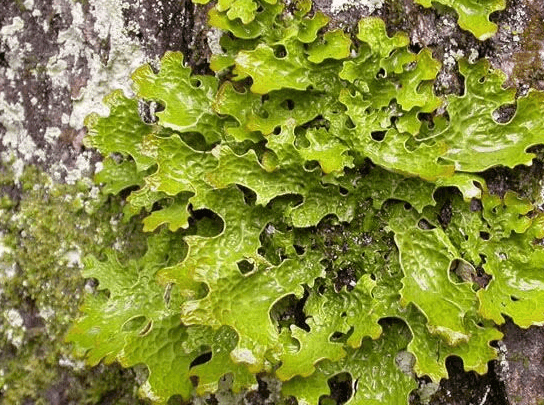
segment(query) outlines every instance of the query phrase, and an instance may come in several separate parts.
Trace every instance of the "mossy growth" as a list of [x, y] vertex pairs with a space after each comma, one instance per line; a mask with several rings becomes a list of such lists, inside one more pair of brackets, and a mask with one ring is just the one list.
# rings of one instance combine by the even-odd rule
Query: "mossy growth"
[[[90, 180], [80, 182], [74, 186], [54, 184], [49, 177], [34, 167], [27, 167], [21, 179], [16, 183], [6, 164], [0, 171], [0, 345], [0, 402], [4, 404], [35, 403], [91, 404], [104, 403], [128, 404], [143, 403], [135, 397], [135, 371], [123, 370], [117, 366], [99, 366], [85, 370], [83, 363], [71, 357], [71, 346], [63, 340], [69, 324], [76, 316], [83, 289], [93, 289], [91, 282], [86, 284], [80, 272], [80, 257], [90, 253], [101, 255], [103, 248], [114, 246], [125, 250], [120, 255], [126, 257], [137, 253], [142, 244], [138, 243], [137, 221], [120, 223], [116, 214], [120, 209], [120, 199], [101, 197], [97, 187], [93, 189]], [[124, 249], [125, 243], [131, 247]]]
[[523, 83], [532, 88], [542, 88], [544, 85], [544, 61], [542, 55], [544, 48], [542, 41], [544, 34], [544, 24], [542, 24], [542, 14], [537, 5], [527, 2], [528, 11], [527, 12], [530, 17], [527, 23], [525, 30], [521, 36], [520, 51], [514, 55], [514, 59], [513, 78], [520, 83]]

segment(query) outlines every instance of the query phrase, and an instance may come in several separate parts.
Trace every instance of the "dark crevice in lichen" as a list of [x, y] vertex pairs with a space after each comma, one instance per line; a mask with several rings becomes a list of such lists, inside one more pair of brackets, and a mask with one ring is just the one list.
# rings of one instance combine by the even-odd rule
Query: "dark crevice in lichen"
[[538, 156], [533, 161], [532, 166], [519, 166], [514, 169], [503, 167], [496, 167], [483, 172], [481, 176], [485, 179], [490, 193], [503, 197], [509, 190], [514, 191], [522, 196], [531, 200], [539, 200], [541, 186], [540, 181], [544, 176], [543, 147], [539, 146], [530, 149]]
[[[481, 376], [473, 372], [465, 372], [463, 368], [463, 362], [458, 357], [452, 356], [447, 359], [446, 364], [448, 371], [449, 378], [441, 382], [439, 389], [431, 398], [429, 405], [463, 405], [471, 403], [481, 403], [485, 398], [485, 403], [496, 405], [509, 405], [505, 391], [504, 384], [497, 376], [495, 370], [496, 366], [494, 361], [489, 363], [489, 372], [485, 375]], [[417, 400], [412, 403], [418, 403]]]
[[[352, 388], [353, 384], [352, 377], [349, 373], [342, 373], [336, 375], [328, 380], [328, 384], [330, 389], [330, 395], [323, 398], [331, 399], [335, 401], [336, 405], [341, 405], [345, 403], [350, 399], [353, 394], [353, 390]], [[320, 405], [324, 404], [324, 400], [320, 400]]]
[[290, 327], [290, 325], [294, 325], [307, 332], [309, 332], [310, 328], [306, 321], [307, 317], [304, 311], [304, 306], [309, 296], [308, 289], [305, 289], [303, 297], [301, 299], [297, 299], [294, 295], [289, 295], [276, 302], [270, 311], [270, 315], [277, 325], [279, 330]]

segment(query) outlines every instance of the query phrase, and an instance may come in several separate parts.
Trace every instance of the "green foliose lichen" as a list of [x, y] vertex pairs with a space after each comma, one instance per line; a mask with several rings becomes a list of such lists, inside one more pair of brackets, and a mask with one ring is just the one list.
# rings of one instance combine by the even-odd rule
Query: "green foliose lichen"
[[[460, 27], [472, 33], [477, 38], [483, 41], [493, 36], [497, 30], [497, 25], [488, 18], [493, 12], [505, 9], [506, 4], [505, 0], [437, 0], [436, 2], [454, 9], [458, 15], [458, 23]], [[431, 7], [433, 1], [429, 0], [416, 0], [416, 2], [426, 7]]]
[[[544, 264], [542, 244], [544, 216], [534, 202], [510, 190], [499, 196], [490, 192], [485, 179], [490, 168], [530, 165], [536, 156], [531, 148], [544, 142], [544, 92], [532, 91], [522, 97], [503, 87], [505, 76], [483, 60], [474, 63], [458, 62], [465, 89], [462, 95], [437, 96], [432, 88], [441, 65], [427, 48], [413, 54], [406, 34], [388, 35], [382, 19], [362, 18], [354, 38], [341, 31], [324, 31], [328, 18], [301, 0], [285, 11], [283, 3], [253, 2], [221, 2], [210, 10], [210, 24], [227, 32], [220, 41], [225, 53], [212, 57], [211, 66], [218, 75], [193, 76], [180, 53], [169, 52], [162, 58], [158, 72], [145, 65], [133, 74], [136, 98], [161, 104], [155, 123], [143, 123], [135, 101], [116, 91], [104, 101], [111, 108], [109, 117], [89, 116], [87, 145], [97, 148], [107, 159], [98, 178], [107, 193], [128, 195], [123, 212], [126, 218], [142, 214], [147, 250], [138, 257], [124, 259], [110, 249], [103, 258], [87, 256], [83, 275], [98, 279], [97, 293], [88, 296], [67, 338], [92, 365], [117, 361], [126, 367], [144, 363], [150, 373], [140, 392], [160, 405], [176, 394], [183, 398], [217, 392], [221, 379], [228, 375], [234, 394], [254, 386], [260, 374], [272, 375], [283, 382], [283, 396], [293, 396], [302, 404], [315, 404], [330, 392], [328, 381], [341, 377], [352, 389], [347, 404], [406, 404], [419, 376], [438, 382], [447, 376], [446, 361], [451, 355], [462, 358], [465, 369], [483, 373], [497, 354], [491, 343], [503, 337], [497, 328], [507, 316], [522, 327], [543, 324], [544, 280], [539, 270]], [[514, 104], [517, 109], [509, 121], [500, 124], [495, 117], [501, 106]]]

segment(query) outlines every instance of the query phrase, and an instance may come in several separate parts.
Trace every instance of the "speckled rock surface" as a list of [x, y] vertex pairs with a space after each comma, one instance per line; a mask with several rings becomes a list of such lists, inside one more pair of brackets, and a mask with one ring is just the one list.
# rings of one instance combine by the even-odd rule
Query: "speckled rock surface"
[[511, 322], [507, 322], [503, 328], [505, 336], [500, 347], [502, 353], [502, 357], [497, 366], [499, 378], [505, 382], [506, 394], [510, 404], [515, 405], [539, 405], [544, 403], [544, 328], [532, 327], [525, 330], [518, 327]]
[[91, 152], [82, 150], [81, 141], [84, 135], [84, 117], [91, 111], [108, 114], [101, 102], [103, 97], [118, 87], [130, 95], [129, 73], [143, 63], [156, 61], [166, 50], [182, 50], [191, 64], [198, 67], [205, 66], [208, 53], [205, 34], [205, 10], [196, 10], [190, 1], [148, 1], [94, 0], [79, 2], [68, 0], [31, 0], [23, 1], [1, 0], [0, 5], [0, 132], [2, 139], [0, 150], [3, 160], [14, 154], [16, 171], [19, 175], [24, 164], [35, 163], [47, 170], [58, 181], [74, 182], [80, 175], [88, 175], [93, 171]]
[[[144, 62], [155, 63], [166, 50], [182, 50], [189, 64], [199, 73], [208, 72], [206, 64], [210, 52], [207, 46], [206, 9], [195, 6], [188, 0], [0, 0], [0, 160], [11, 167], [16, 179], [22, 176], [25, 165], [36, 164], [48, 173], [54, 181], [72, 184], [93, 173], [99, 158], [82, 146], [85, 116], [89, 111], [107, 112], [100, 99], [113, 90], [119, 88], [130, 94], [129, 73]], [[426, 9], [409, 0], [366, 0], [347, 2], [339, 0], [315, 0], [316, 7], [333, 16], [332, 25], [352, 29], [360, 17], [371, 14], [385, 18], [390, 32], [406, 31], [409, 35], [415, 51], [428, 46], [443, 64], [435, 90], [442, 94], [463, 92], [463, 84], [456, 72], [456, 58], [488, 57], [494, 67], [502, 69], [508, 77], [508, 83], [523, 92], [530, 87], [544, 89], [544, 3], [540, 0], [508, 0], [506, 9], [491, 15], [499, 28], [496, 36], [482, 43], [457, 26], [455, 13], [448, 8]], [[544, 402], [544, 333], [541, 327], [523, 331], [509, 323], [504, 327], [505, 337], [499, 345], [503, 357], [491, 367], [491, 372], [485, 377], [463, 372], [459, 361], [453, 360], [448, 363], [451, 379], [442, 383], [435, 395], [422, 392], [414, 395], [413, 403], [448, 404], [538, 404]], [[7, 311], [2, 317], [3, 324], [40, 327], [43, 316], [30, 304], [19, 312]], [[47, 392], [48, 403], [58, 404], [68, 403], [70, 385], [79, 377], [67, 370]], [[510, 175], [500, 170], [490, 176], [498, 182]], [[105, 395], [102, 403], [114, 403], [120, 399], [114, 395]], [[260, 395], [249, 396], [257, 405], [267, 390], [260, 388]], [[137, 399], [127, 396], [124, 403], [135, 403]], [[12, 199], [16, 200], [17, 188], [11, 188]], [[7, 330], [0, 322], [0, 334]], [[14, 348], [0, 348], [5, 354]], [[132, 381], [135, 376], [129, 375], [126, 381]]]

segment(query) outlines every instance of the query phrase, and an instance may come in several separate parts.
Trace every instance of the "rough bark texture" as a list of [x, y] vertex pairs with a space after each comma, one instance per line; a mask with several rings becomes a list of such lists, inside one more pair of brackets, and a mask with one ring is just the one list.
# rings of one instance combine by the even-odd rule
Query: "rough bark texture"
[[[130, 94], [129, 72], [144, 62], [154, 63], [166, 50], [182, 50], [189, 64], [198, 72], [208, 72], [207, 62], [210, 52], [207, 45], [206, 8], [195, 6], [188, 0], [0, 0], [0, 157], [5, 165], [9, 162], [16, 176], [20, 176], [25, 165], [36, 164], [51, 175], [54, 180], [71, 184], [83, 176], [91, 175], [98, 158], [82, 146], [85, 114], [91, 111], [107, 112], [101, 104], [102, 97], [118, 87]], [[485, 57], [508, 75], [508, 83], [524, 93], [530, 87], [544, 89], [543, 45], [544, 41], [544, 3], [539, 0], [510, 0], [505, 11], [495, 13], [492, 18], [499, 26], [498, 34], [483, 43], [457, 26], [455, 13], [449, 9], [426, 9], [408, 0], [393, 0], [382, 2], [360, 2], [340, 12], [331, 13], [331, 0], [316, 0], [316, 7], [333, 16], [333, 26], [353, 27], [360, 17], [373, 13], [385, 19], [391, 32], [407, 31], [415, 49], [431, 47], [434, 57], [444, 62], [436, 87], [438, 93], [462, 92], [462, 82], [456, 72], [456, 57], [463, 56], [473, 59]], [[494, 363], [486, 377], [463, 372], [461, 361], [453, 359], [449, 362], [450, 380], [444, 381], [428, 404], [538, 404], [544, 401], [544, 329], [535, 327], [523, 331], [510, 322], [503, 327], [505, 338], [499, 345], [502, 358]], [[78, 403], [69, 399], [75, 371], [68, 369], [48, 390], [45, 396], [50, 404]], [[246, 401], [256, 404], [269, 403], [267, 384], [263, 381], [258, 390], [246, 396]], [[498, 171], [489, 175], [490, 184], [498, 184], [498, 193], [508, 185], [510, 171]], [[120, 401], [119, 396], [106, 392], [100, 398], [100, 404]], [[542, 169], [527, 171], [531, 181], [542, 174]], [[122, 403], [137, 403], [132, 394], [126, 394]], [[126, 374], [126, 385], [132, 387], [133, 374]], [[414, 395], [413, 403], [420, 403], [425, 394]], [[0, 387], [0, 403], [5, 392], [11, 387]], [[32, 309], [20, 308], [25, 319]], [[94, 369], [91, 373], [100, 374], [102, 369]], [[513, 186], [524, 189], [519, 183]]]

